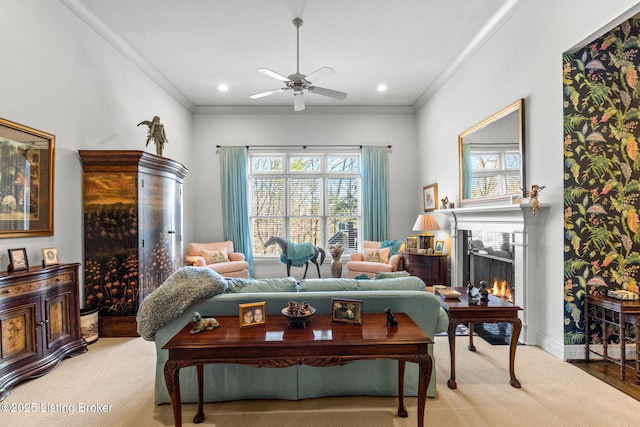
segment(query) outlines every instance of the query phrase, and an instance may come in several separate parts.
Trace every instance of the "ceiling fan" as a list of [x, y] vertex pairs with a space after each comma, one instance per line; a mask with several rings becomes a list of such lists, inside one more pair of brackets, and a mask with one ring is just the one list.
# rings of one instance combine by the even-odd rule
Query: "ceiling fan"
[[294, 111], [300, 111], [305, 109], [304, 91], [340, 100], [344, 100], [347, 96], [346, 93], [316, 86], [312, 85], [312, 81], [316, 80], [330, 74], [336, 73], [332, 68], [324, 66], [308, 75], [301, 74], [299, 70], [299, 28], [303, 25], [303, 20], [299, 18], [295, 18], [292, 24], [296, 27], [297, 41], [297, 65], [296, 72], [286, 77], [267, 68], [261, 68], [257, 70], [266, 75], [281, 81], [285, 83], [286, 87], [271, 90], [251, 95], [250, 98], [255, 99], [290, 90], [293, 90], [294, 100]]

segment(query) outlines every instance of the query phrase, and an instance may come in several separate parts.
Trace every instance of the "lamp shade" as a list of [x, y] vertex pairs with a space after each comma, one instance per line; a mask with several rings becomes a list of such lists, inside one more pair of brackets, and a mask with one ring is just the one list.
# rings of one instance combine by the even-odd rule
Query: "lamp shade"
[[433, 215], [420, 214], [417, 219], [413, 227], [413, 231], [421, 231], [436, 230], [440, 230], [439, 224]]

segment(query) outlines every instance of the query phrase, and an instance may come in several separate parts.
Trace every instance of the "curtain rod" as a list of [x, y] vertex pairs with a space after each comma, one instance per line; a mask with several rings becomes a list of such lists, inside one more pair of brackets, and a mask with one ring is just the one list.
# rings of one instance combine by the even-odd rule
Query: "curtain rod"
[[[248, 145], [244, 146], [248, 149], [255, 148], [299, 148], [306, 149], [309, 147], [323, 147], [321, 148], [330, 147], [349, 147], [362, 149], [363, 145], [338, 145], [316, 144], [309, 144], [307, 145], [295, 146], [289, 145], [266, 145], [252, 146]], [[221, 145], [215, 145], [218, 149], [222, 147]], [[390, 145], [385, 146], [389, 149], [393, 147]]]

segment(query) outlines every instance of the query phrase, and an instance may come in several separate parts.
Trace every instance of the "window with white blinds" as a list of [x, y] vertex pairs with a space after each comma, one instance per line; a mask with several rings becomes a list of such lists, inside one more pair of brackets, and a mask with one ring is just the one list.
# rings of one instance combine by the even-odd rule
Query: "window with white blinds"
[[360, 153], [324, 154], [277, 153], [273, 154], [258, 153], [249, 155], [250, 165], [249, 183], [250, 205], [250, 218], [254, 256], [279, 254], [279, 249], [276, 245], [264, 249], [264, 243], [272, 236], [284, 237], [294, 243], [311, 242], [328, 250], [329, 245], [340, 242], [348, 253], [357, 249], [359, 228], [361, 219], [360, 198]]

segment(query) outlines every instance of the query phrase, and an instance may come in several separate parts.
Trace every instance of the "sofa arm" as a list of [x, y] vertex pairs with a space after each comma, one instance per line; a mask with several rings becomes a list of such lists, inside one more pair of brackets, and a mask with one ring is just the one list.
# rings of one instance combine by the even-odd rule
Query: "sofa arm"
[[245, 255], [242, 253], [236, 252], [232, 252], [228, 254], [228, 257], [229, 261], [244, 261], [245, 259]]
[[204, 257], [196, 255], [185, 255], [184, 261], [185, 265], [200, 266], [206, 266], [206, 263]]
[[364, 254], [360, 253], [352, 253], [350, 256], [350, 261], [364, 261]]
[[401, 255], [400, 254], [396, 254], [392, 256], [391, 256], [388, 263], [392, 268], [393, 270], [391, 271], [396, 271], [398, 270], [401, 259]]

